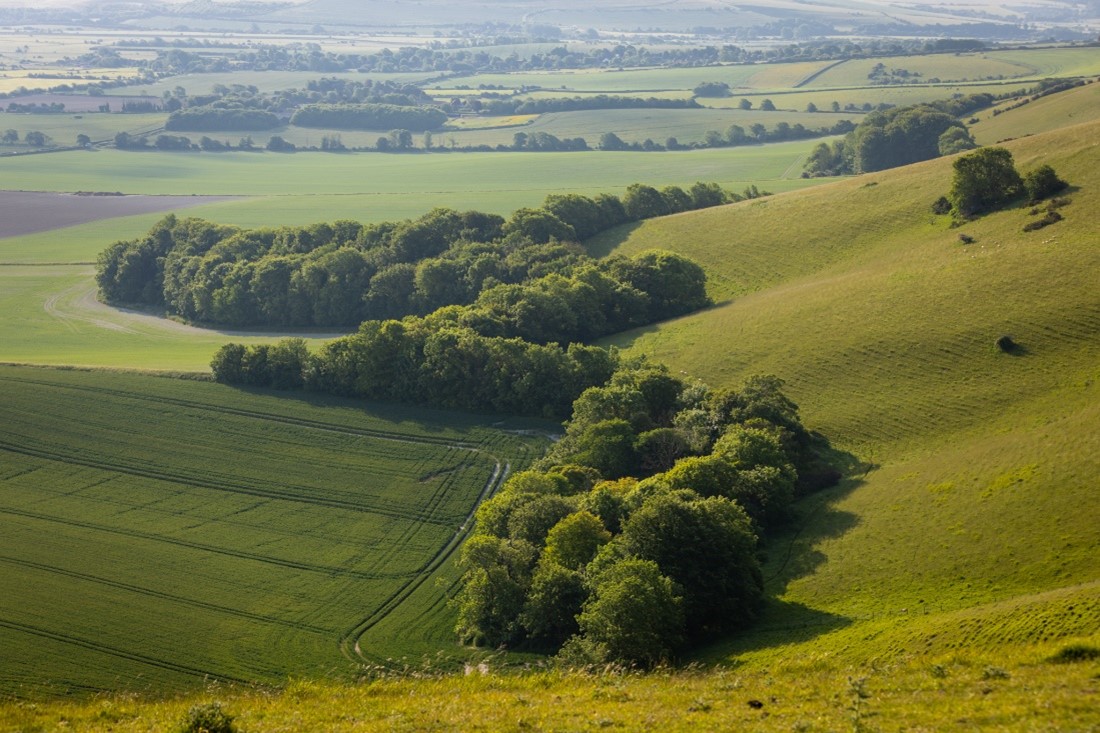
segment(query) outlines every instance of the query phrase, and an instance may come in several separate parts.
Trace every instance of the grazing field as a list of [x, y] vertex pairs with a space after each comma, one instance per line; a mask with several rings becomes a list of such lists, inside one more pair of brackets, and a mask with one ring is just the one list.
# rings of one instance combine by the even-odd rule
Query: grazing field
[[[1013, 103], [1006, 103], [978, 114], [979, 123], [972, 126], [972, 132], [977, 142], [988, 146], [1004, 139], [1046, 132], [1092, 119], [1100, 118], [1100, 84], [1095, 83], [1041, 98], [1024, 106], [1005, 112], [1003, 108]], [[996, 116], [992, 115], [995, 109], [1004, 113]]]
[[[1100, 544], [1095, 477], [1100, 474], [1100, 366], [1097, 222], [1100, 200], [1095, 144], [1100, 123], [1092, 122], [1008, 143], [1024, 172], [1046, 162], [1073, 184], [1064, 222], [1027, 234], [1028, 208], [1010, 208], [953, 230], [928, 207], [951, 184], [950, 158], [867, 175], [800, 193], [645, 223], [620, 238], [613, 251], [627, 253], [661, 244], [701, 261], [709, 273], [718, 307], [616, 341], [714, 384], [735, 384], [751, 373], [776, 373], [802, 408], [805, 421], [865, 464], [847, 483], [807, 502], [805, 519], [789, 535], [772, 541], [766, 573], [777, 596], [762, 625], [775, 633], [753, 634], [713, 653], [766, 664], [792, 654], [850, 661], [920, 650], [941, 653], [1095, 634], [1100, 604], [1096, 559]], [[1023, 346], [1015, 355], [1000, 352], [993, 342], [1006, 333]], [[977, 239], [973, 245], [959, 243], [960, 230]]]
[[[166, 691], [200, 687], [206, 679], [284, 682], [292, 676], [351, 676], [359, 663], [436, 649], [449, 631], [445, 602], [448, 554], [463, 536], [478, 497], [495, 487], [512, 466], [528, 461], [537, 442], [491, 430], [478, 418], [326, 400], [252, 394], [209, 383], [119, 374], [1, 367], [0, 381], [4, 418], [0, 427], [0, 642], [5, 650], [0, 690], [22, 696], [87, 692], [103, 688]], [[362, 636], [372, 623], [391, 615], [406, 627], [416, 619], [418, 637]], [[424, 618], [424, 608], [443, 611]]]
[[992, 51], [961, 54], [941, 54], [922, 56], [908, 56], [868, 59], [853, 59], [834, 66], [812, 80], [806, 86], [812, 88], [833, 87], [872, 86], [869, 76], [876, 65], [881, 63], [887, 71], [902, 69], [918, 75], [907, 80], [924, 83], [937, 79], [943, 82], [995, 80], [1037, 80], [1050, 77], [1074, 77], [1100, 74], [1100, 59], [1093, 48], [1082, 47]]

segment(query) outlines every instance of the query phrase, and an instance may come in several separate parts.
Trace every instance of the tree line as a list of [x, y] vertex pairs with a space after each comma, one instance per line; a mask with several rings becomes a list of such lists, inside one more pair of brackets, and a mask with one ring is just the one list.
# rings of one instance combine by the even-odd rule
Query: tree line
[[[98, 257], [96, 279], [105, 302], [156, 306], [193, 321], [222, 325], [279, 327], [348, 326], [367, 320], [427, 314], [443, 306], [472, 304], [487, 291], [554, 274], [568, 278], [594, 263], [575, 242], [626, 222], [717, 205], [744, 198], [715, 184], [699, 182], [688, 189], [631, 184], [621, 198], [606, 193], [591, 197], [575, 194], [549, 195], [540, 208], [519, 208], [508, 220], [493, 214], [437, 209], [415, 220], [367, 225], [346, 221], [302, 227], [248, 230], [169, 215], [139, 239], [114, 243]], [[638, 324], [616, 321], [617, 329]]]
[[805, 176], [836, 175], [876, 171], [904, 165], [977, 147], [966, 126], [952, 115], [929, 105], [917, 105], [870, 112], [845, 138], [830, 145], [822, 142], [813, 149], [804, 167]]
[[334, 105], [319, 104], [300, 107], [289, 120], [292, 125], [319, 128], [336, 128], [360, 130], [381, 130], [406, 129], [416, 132], [439, 129], [448, 119], [447, 114], [436, 107], [419, 106], [415, 107], [386, 104], [340, 104]]

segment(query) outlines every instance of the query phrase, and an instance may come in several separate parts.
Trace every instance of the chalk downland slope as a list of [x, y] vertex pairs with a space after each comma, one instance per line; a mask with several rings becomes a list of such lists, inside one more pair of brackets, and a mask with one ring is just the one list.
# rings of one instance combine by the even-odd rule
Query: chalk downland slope
[[[1024, 225], [1040, 217], [1027, 206], [1013, 207], [951, 229], [949, 217], [933, 215], [930, 204], [951, 186], [951, 158], [840, 181], [817, 189], [644, 223], [612, 249], [626, 254], [659, 245], [693, 257], [708, 269], [718, 306], [618, 341], [714, 385], [734, 385], [752, 373], [774, 373], [784, 379], [806, 422], [864, 464], [843, 486], [804, 502], [802, 520], [768, 546], [772, 590], [778, 595], [761, 628], [716, 650], [716, 656], [739, 655], [742, 660], [835, 656], [855, 660], [919, 651], [943, 652], [976, 645], [986, 647], [1095, 634], [1100, 620], [1100, 500], [1096, 493], [1100, 448], [1100, 122], [1090, 122], [1005, 143], [1024, 173], [1046, 162], [1072, 184], [1062, 222], [1025, 234]], [[1014, 353], [1001, 352], [995, 341], [1007, 334], [1019, 345]]]

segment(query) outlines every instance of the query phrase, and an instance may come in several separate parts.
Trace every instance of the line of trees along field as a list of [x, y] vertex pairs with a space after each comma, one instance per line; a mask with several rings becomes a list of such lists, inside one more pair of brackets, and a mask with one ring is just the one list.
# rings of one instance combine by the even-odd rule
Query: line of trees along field
[[[428, 314], [443, 306], [477, 304], [482, 331], [488, 333], [516, 288], [536, 288], [549, 300], [584, 279], [600, 312], [581, 318], [579, 330], [556, 339], [554, 327], [570, 309], [547, 304], [545, 318], [523, 317], [528, 326], [497, 325], [497, 335], [526, 335], [537, 341], [590, 339], [684, 311], [667, 304], [679, 298], [693, 308], [701, 306], [697, 290], [665, 292], [655, 278], [643, 283], [629, 267], [615, 261], [596, 263], [575, 242], [626, 222], [717, 205], [743, 198], [714, 184], [698, 182], [686, 190], [673, 185], [660, 189], [633, 183], [621, 198], [607, 194], [590, 197], [574, 194], [548, 196], [542, 207], [517, 209], [508, 220], [494, 214], [437, 209], [416, 220], [366, 225], [348, 220], [297, 228], [247, 230], [169, 215], [140, 239], [115, 243], [99, 256], [96, 276], [102, 298], [107, 302], [165, 307], [170, 313], [198, 322], [235, 326], [300, 327], [352, 326], [364, 321]], [[576, 305], [575, 312], [584, 312], [588, 306]]]

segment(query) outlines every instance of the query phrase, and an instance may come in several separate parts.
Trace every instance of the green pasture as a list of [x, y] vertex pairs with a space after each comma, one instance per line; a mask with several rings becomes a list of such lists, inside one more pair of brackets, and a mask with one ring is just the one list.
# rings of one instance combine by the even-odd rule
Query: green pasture
[[[751, 373], [773, 373], [784, 379], [808, 426], [820, 431], [857, 460], [854, 474], [838, 488], [804, 502], [802, 519], [787, 535], [773, 539], [765, 572], [777, 597], [761, 625], [775, 633], [747, 636], [724, 647], [724, 654], [765, 664], [793, 654], [847, 660], [907, 653], [914, 645], [939, 653], [1093, 633], [1100, 605], [1095, 589], [1100, 531], [1094, 476], [1100, 475], [1100, 366], [1097, 225], [1100, 197], [1093, 151], [1100, 121], [1009, 142], [1021, 171], [1048, 163], [1073, 186], [1063, 222], [1032, 233], [1021, 230], [1033, 217], [1025, 206], [991, 214], [955, 230], [929, 210], [932, 201], [950, 186], [950, 158], [867, 175], [801, 192], [646, 223], [601, 244], [621, 253], [669, 245], [706, 266], [717, 307], [615, 341], [714, 385], [735, 385]], [[1007, 333], [1022, 347], [1015, 355], [1002, 353], [993, 343]], [[1043, 621], [1069, 606], [1079, 610], [1054, 626]], [[964, 246], [959, 231], [977, 239]]]
[[[1005, 111], [1014, 102], [1010, 101], [978, 114], [979, 123], [971, 126], [972, 133], [980, 144], [988, 145], [1009, 138], [1046, 132], [1067, 126], [1086, 122], [1100, 117], [1100, 84], [1093, 83], [1082, 87], [1044, 97], [1018, 108]], [[992, 115], [995, 109], [1003, 113], [996, 116]]]
[[157, 691], [200, 687], [210, 679], [284, 682], [292, 677], [351, 676], [359, 663], [419, 652], [424, 642], [375, 636], [354, 651], [363, 620], [394, 615], [437, 638], [451, 622], [446, 612], [427, 620], [406, 612], [401, 602], [419, 592], [440, 601], [447, 585], [423, 582], [443, 566], [480, 494], [507, 470], [508, 462], [527, 460], [533, 443], [493, 433], [478, 418], [329, 400], [253, 394], [209, 383], [119, 374], [2, 367], [0, 373], [5, 418], [0, 429], [2, 499], [0, 503], [0, 634], [6, 654], [0, 686], [5, 694], [82, 694], [102, 688]]
[[[93, 141], [112, 140], [118, 132], [139, 134], [163, 127], [167, 114], [158, 113], [123, 114], [119, 113], [45, 114], [19, 114], [5, 113], [0, 116], [0, 128], [18, 130], [21, 138], [28, 131], [36, 130], [44, 133], [52, 139], [53, 144], [61, 146], [71, 146], [76, 144], [76, 136], [86, 133]], [[233, 139], [235, 145], [239, 137]]]
[[992, 51], [961, 54], [943, 54], [848, 60], [829, 69], [805, 85], [811, 88], [873, 86], [868, 76], [874, 66], [880, 63], [888, 70], [903, 69], [921, 74], [910, 80], [919, 83], [927, 83], [937, 78], [944, 82], [1007, 80], [1035, 80], [1051, 77], [1074, 77], [1100, 74], [1100, 58], [1094, 49], [1081, 47]]
[[827, 66], [829, 62], [796, 62], [785, 64], [745, 64], [684, 68], [659, 68], [612, 70], [583, 70], [498, 74], [481, 74], [450, 79], [445, 83], [449, 86], [467, 85], [475, 88], [479, 85], [499, 85], [507, 89], [523, 87], [540, 87], [545, 91], [596, 92], [611, 94], [648, 91], [690, 90], [702, 82], [724, 82], [736, 89], [780, 89], [794, 86], [818, 70]]

